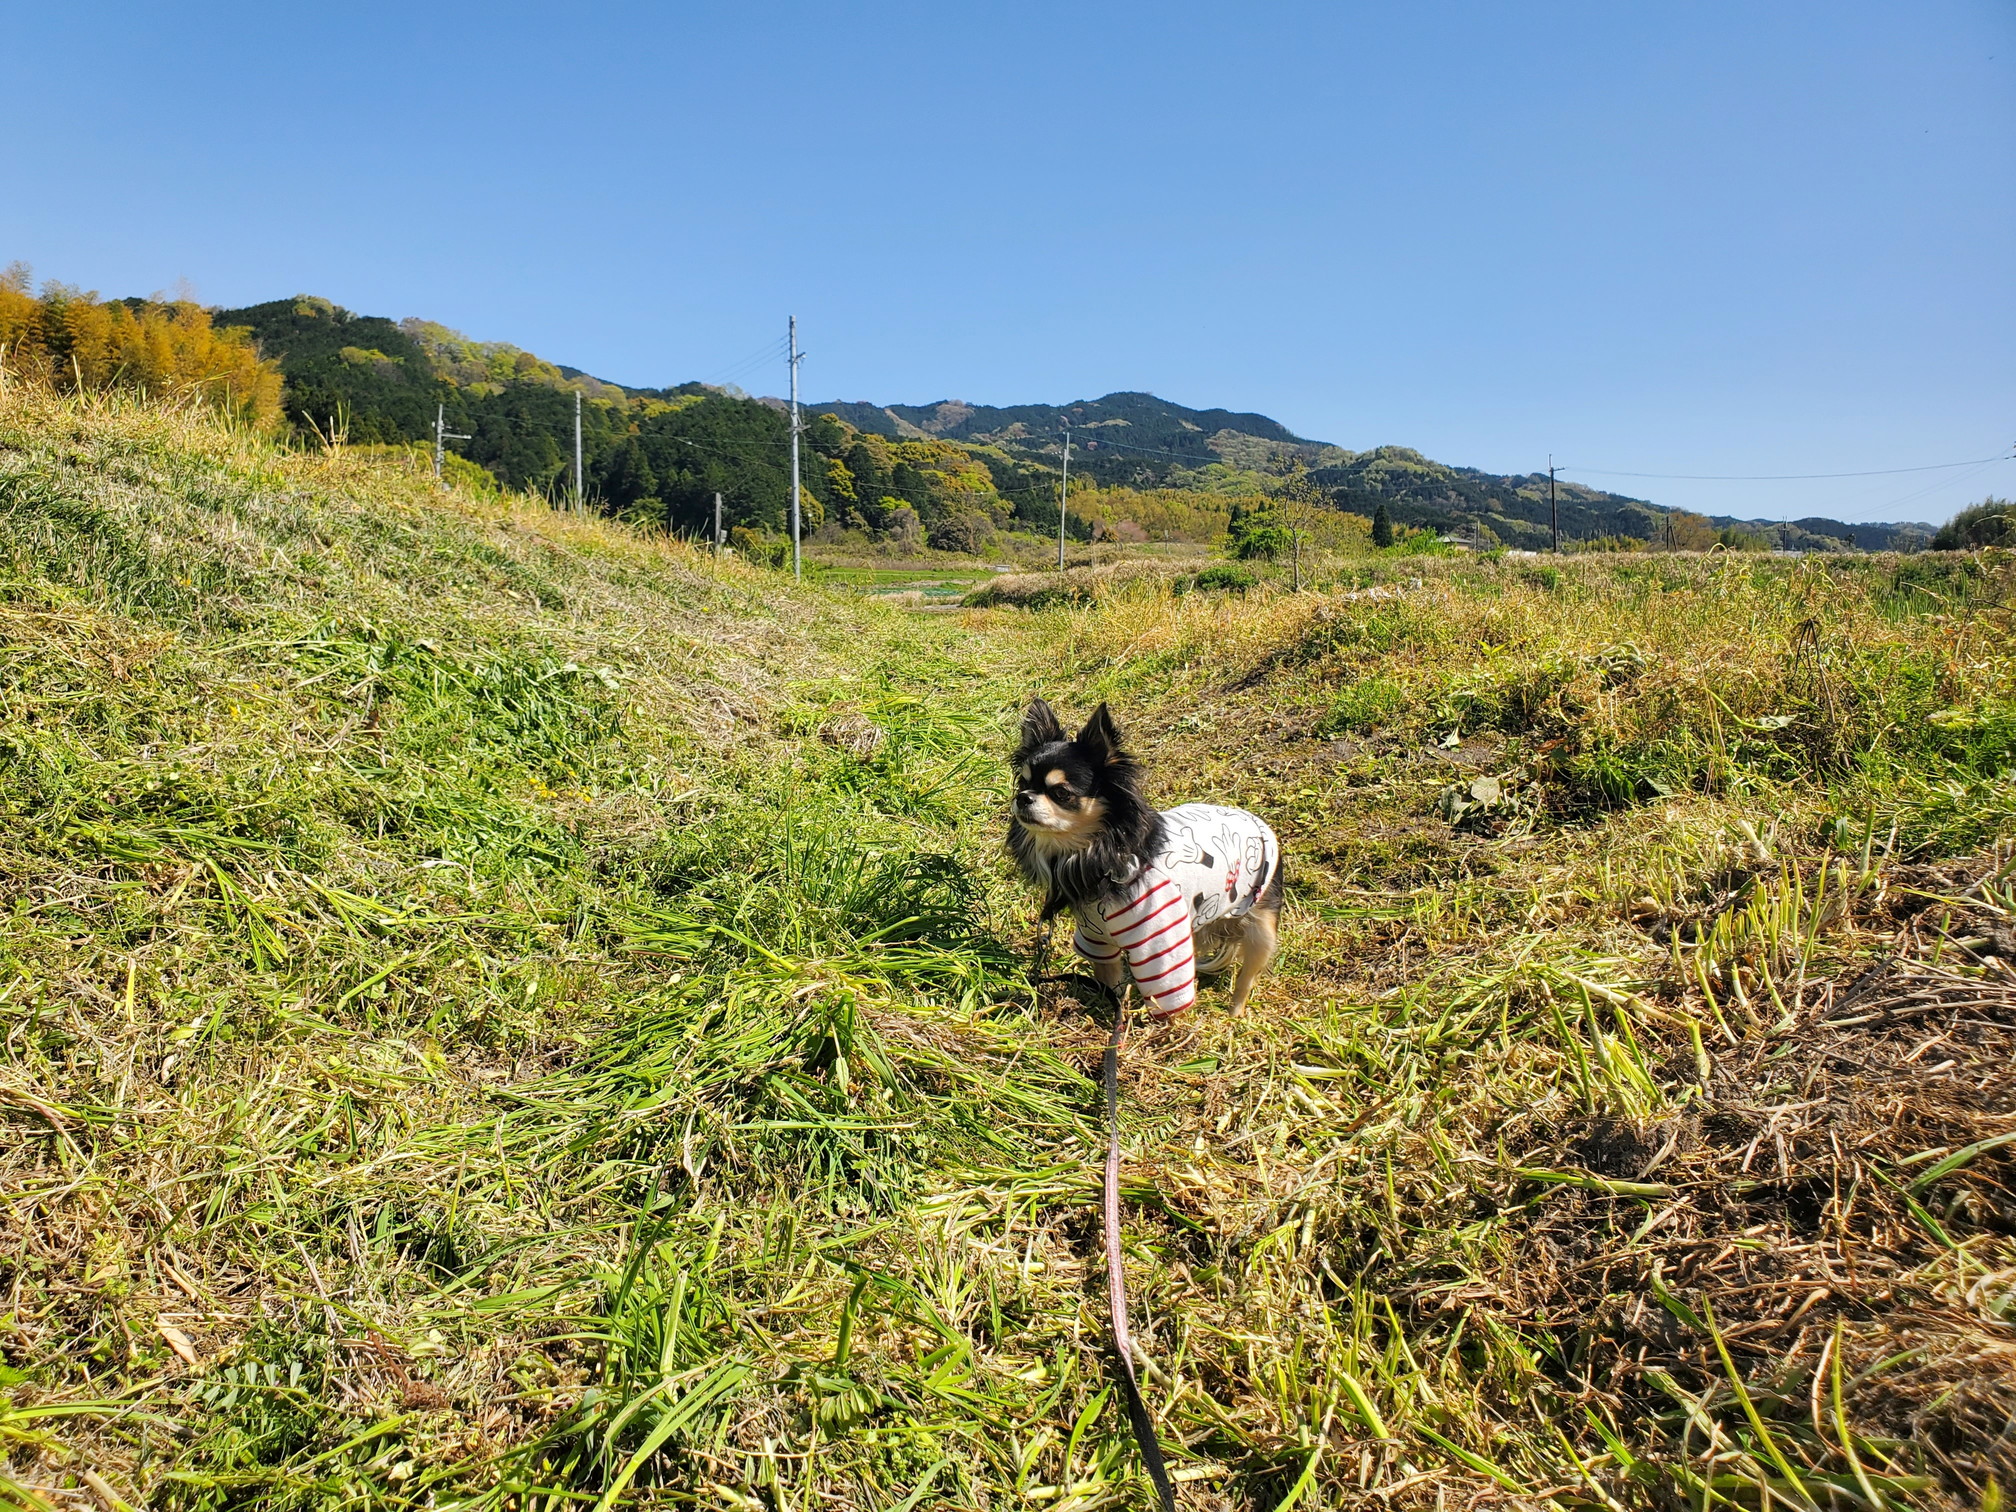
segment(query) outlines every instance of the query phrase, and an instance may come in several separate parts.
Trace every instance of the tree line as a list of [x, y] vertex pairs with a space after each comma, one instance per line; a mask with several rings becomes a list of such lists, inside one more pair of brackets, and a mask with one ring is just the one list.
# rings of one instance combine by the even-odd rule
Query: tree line
[[[25, 265], [0, 271], [0, 374], [51, 386], [199, 398], [258, 426], [286, 426], [306, 438], [403, 448], [430, 446], [437, 418], [460, 437], [453, 450], [504, 485], [556, 499], [579, 492], [594, 509], [694, 537], [712, 531], [718, 495], [723, 523], [758, 551], [788, 531], [790, 427], [780, 403], [694, 382], [663, 389], [625, 388], [549, 362], [510, 344], [477, 342], [432, 322], [363, 316], [308, 294], [233, 310], [208, 310], [190, 299], [109, 299], [52, 281], [36, 293]], [[1545, 478], [1499, 479], [1438, 464], [1402, 447], [1352, 455], [1259, 436], [1260, 466], [1209, 465], [1176, 485], [1091, 465], [1101, 443], [1089, 435], [1065, 531], [1074, 539], [1225, 541], [1241, 557], [1275, 556], [1301, 545], [1388, 547], [1454, 529], [1482, 546], [1541, 544]], [[1054, 463], [1029, 442], [889, 434], [892, 412], [851, 405], [805, 416], [801, 440], [801, 519], [807, 534], [979, 553], [1003, 531], [1057, 533], [1059, 478]], [[1754, 550], [1813, 545], [1835, 548], [1858, 528], [1812, 519], [1758, 528], [1717, 522], [1563, 484], [1558, 491], [1562, 525], [1585, 547]], [[1936, 538], [1946, 548], [2011, 543], [2010, 505], [1991, 500], [1955, 518]], [[1099, 404], [1125, 411], [1129, 434], [1154, 430], [1163, 403], [1148, 395], [1112, 395]], [[572, 475], [576, 396], [581, 406], [583, 477]], [[1178, 437], [1153, 434], [1168, 447], [1204, 445], [1194, 423]], [[1254, 427], [1266, 418], [1212, 412], [1204, 417]], [[1302, 451], [1326, 453], [1310, 471]], [[989, 425], [1020, 411], [984, 413]]]
[[257, 426], [272, 425], [280, 416], [283, 381], [278, 364], [262, 358], [246, 329], [216, 325], [209, 311], [191, 300], [122, 299], [104, 302], [97, 294], [52, 281], [37, 296], [29, 267], [17, 262], [0, 272], [0, 372], [62, 391], [123, 389], [154, 397], [190, 397], [223, 409]]

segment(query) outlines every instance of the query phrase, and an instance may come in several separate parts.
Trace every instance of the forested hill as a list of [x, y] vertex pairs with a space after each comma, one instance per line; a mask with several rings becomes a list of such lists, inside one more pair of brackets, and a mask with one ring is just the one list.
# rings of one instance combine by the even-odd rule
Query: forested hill
[[[1337, 508], [1370, 517], [1383, 505], [1396, 522], [1528, 548], [1549, 543], [1550, 515], [1546, 475], [1502, 476], [1436, 462], [1402, 446], [1358, 452], [1298, 436], [1269, 416], [1221, 409], [1193, 409], [1137, 391], [1059, 405], [979, 406], [956, 401], [911, 406], [835, 400], [807, 406], [806, 520], [966, 549], [997, 527], [1054, 531], [1064, 424], [1073, 434], [1072, 479], [1107, 488], [1206, 495], [1184, 518], [1221, 517], [1226, 498], [1268, 491], [1299, 466]], [[574, 409], [580, 395], [587, 495], [598, 508], [695, 532], [711, 525], [714, 495], [721, 494], [727, 524], [776, 533], [787, 518], [789, 431], [779, 402], [690, 382], [652, 390], [616, 385], [502, 342], [478, 342], [430, 321], [359, 315], [316, 296], [305, 295], [212, 314], [218, 327], [245, 327], [285, 376], [285, 414], [296, 429], [361, 444], [408, 445], [430, 441], [437, 413], [460, 438], [450, 450], [511, 486], [552, 493], [571, 492]], [[1561, 529], [1571, 543], [1621, 538], [1712, 545], [1719, 524], [1751, 545], [1884, 549], [1918, 527], [1701, 520], [1640, 500], [1564, 482], [1556, 489]], [[1694, 533], [1676, 541], [1676, 520]]]
[[[934, 405], [878, 405], [859, 400], [814, 404], [865, 431], [891, 437], [934, 437], [990, 446], [1053, 469], [1061, 458], [1065, 421], [1070, 425], [1072, 476], [1128, 488], [1227, 488], [1258, 474], [1269, 477], [1297, 461], [1340, 508], [1371, 517], [1383, 503], [1396, 522], [1466, 535], [1475, 523], [1509, 546], [1543, 546], [1552, 540], [1552, 511], [1557, 510], [1565, 540], [1660, 540], [1669, 536], [1676, 510], [1560, 479], [1550, 507], [1545, 472], [1512, 476], [1448, 466], [1399, 445], [1357, 452], [1297, 435], [1275, 418], [1227, 409], [1190, 409], [1147, 393], [1113, 393], [1067, 405], [972, 405], [951, 398]], [[1924, 533], [1918, 525], [1842, 524], [1837, 520], [1702, 520], [1689, 515], [1689, 545], [1714, 541], [1722, 531], [1768, 546], [1822, 550], [1883, 550]]]
[[[956, 401], [920, 406], [828, 402], [814, 406], [862, 430], [892, 437], [934, 437], [987, 445], [1055, 467], [1061, 459], [1063, 430], [1071, 426], [1074, 474], [1110, 487], [1223, 489], [1250, 475], [1274, 476], [1298, 462], [1340, 508], [1370, 517], [1382, 503], [1399, 523], [1465, 533], [1475, 521], [1508, 545], [1539, 545], [1552, 538], [1546, 478], [1496, 476], [1437, 463], [1406, 447], [1384, 447], [1361, 453], [1299, 436], [1268, 416], [1217, 409], [1195, 410], [1145, 393], [1122, 392], [1068, 405], [976, 406]], [[1645, 502], [1563, 482], [1555, 493], [1563, 530], [1573, 539], [1654, 538], [1663, 511]]]
[[[425, 445], [443, 415], [453, 455], [514, 487], [556, 495], [571, 493], [575, 406], [579, 395], [587, 498], [596, 509], [698, 535], [711, 528], [718, 494], [726, 526], [753, 533], [741, 543], [752, 552], [772, 546], [786, 525], [789, 490], [789, 426], [779, 403], [690, 382], [664, 389], [625, 388], [504, 343], [476, 342], [435, 323], [358, 315], [317, 296], [301, 296], [212, 314], [218, 326], [248, 329], [264, 353], [281, 364], [286, 416], [298, 430], [366, 445]], [[814, 411], [807, 417], [803, 453], [804, 522], [809, 532], [829, 524], [907, 542], [970, 550], [994, 530], [1016, 522], [1047, 533], [1057, 530], [1056, 481], [1048, 470], [992, 449], [930, 438], [889, 440]]]
[[1182, 473], [1222, 463], [1246, 467], [1297, 454], [1310, 459], [1332, 449], [1302, 440], [1269, 416], [1218, 409], [1193, 410], [1146, 393], [1120, 392], [1068, 405], [976, 406], [953, 400], [925, 406], [877, 406], [863, 402], [828, 402], [811, 406], [818, 411], [832, 413], [858, 429], [895, 438], [931, 437], [1057, 454], [1067, 420], [1073, 431], [1074, 463], [1100, 482], [1162, 484]]
[[1551, 542], [1553, 513], [1568, 541], [1671, 539], [1676, 519], [1686, 522], [1680, 544], [1698, 545], [1729, 536], [1763, 546], [1813, 550], [1881, 550], [1923, 545], [1931, 531], [1916, 524], [1848, 524], [1823, 517], [1783, 522], [1693, 517], [1647, 501], [1559, 479], [1551, 506], [1547, 474], [1502, 475], [1436, 462], [1407, 447], [1384, 446], [1361, 452], [1301, 437], [1269, 416], [1221, 409], [1195, 410], [1142, 392], [1119, 392], [1065, 405], [980, 406], [952, 400], [926, 405], [878, 405], [864, 401], [828, 401], [813, 406], [862, 431], [890, 437], [930, 437], [987, 445], [1052, 468], [1058, 466], [1067, 422], [1072, 434], [1072, 474], [1113, 487], [1226, 489], [1298, 462], [1338, 508], [1370, 517], [1383, 504], [1396, 522], [1464, 535], [1476, 523], [1506, 545], [1537, 547]]

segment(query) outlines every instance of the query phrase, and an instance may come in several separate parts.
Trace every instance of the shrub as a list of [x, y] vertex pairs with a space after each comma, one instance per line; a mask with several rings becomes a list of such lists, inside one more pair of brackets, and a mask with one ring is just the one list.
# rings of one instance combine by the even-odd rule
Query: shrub
[[1991, 546], [2016, 546], [2016, 502], [1989, 497], [1957, 514], [1938, 531], [1932, 542], [1933, 550], [1961, 550]]
[[1257, 585], [1259, 578], [1251, 569], [1238, 563], [1220, 563], [1204, 569], [1195, 574], [1176, 579], [1171, 590], [1177, 594], [1193, 591], [1217, 591], [1243, 594]]
[[1230, 554], [1240, 560], [1273, 560], [1291, 548], [1291, 532], [1276, 503], [1269, 499], [1250, 504], [1235, 504], [1231, 512], [1227, 535]]
[[731, 527], [729, 534], [731, 547], [746, 560], [752, 563], [772, 567], [781, 567], [789, 556], [789, 538], [769, 533], [759, 527], [737, 526]]
[[996, 532], [993, 522], [983, 511], [962, 509], [933, 522], [928, 533], [928, 543], [936, 549], [974, 555], [981, 553], [994, 540]]

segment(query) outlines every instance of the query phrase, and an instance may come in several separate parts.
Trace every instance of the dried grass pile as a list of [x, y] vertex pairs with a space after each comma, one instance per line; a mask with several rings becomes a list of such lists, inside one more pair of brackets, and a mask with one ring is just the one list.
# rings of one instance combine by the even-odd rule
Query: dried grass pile
[[1181, 562], [1135, 559], [1049, 572], [1003, 574], [973, 590], [961, 602], [972, 608], [1006, 607], [1037, 609], [1098, 603], [1117, 594], [1167, 587], [1196, 568]]

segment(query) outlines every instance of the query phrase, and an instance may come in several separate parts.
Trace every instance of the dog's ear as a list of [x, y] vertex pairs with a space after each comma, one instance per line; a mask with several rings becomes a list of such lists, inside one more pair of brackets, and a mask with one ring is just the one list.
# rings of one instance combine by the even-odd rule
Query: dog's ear
[[1040, 698], [1032, 699], [1024, 715], [1021, 734], [1021, 752], [1031, 753], [1047, 745], [1058, 743], [1066, 740], [1066, 734], [1055, 712], [1047, 702]]
[[1106, 704], [1102, 701], [1078, 736], [1076, 743], [1087, 759], [1096, 765], [1108, 765], [1124, 756], [1121, 736]]

